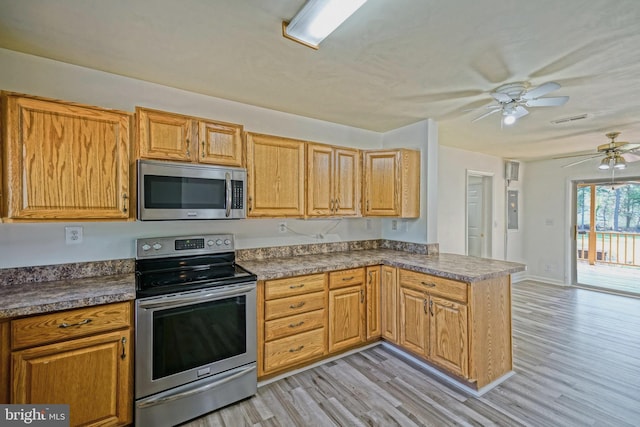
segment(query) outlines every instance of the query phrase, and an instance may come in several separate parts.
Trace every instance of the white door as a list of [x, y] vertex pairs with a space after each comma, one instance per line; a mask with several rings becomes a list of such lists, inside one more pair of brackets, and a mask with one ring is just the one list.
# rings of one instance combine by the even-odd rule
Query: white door
[[484, 225], [485, 222], [483, 216], [484, 211], [483, 202], [484, 198], [483, 194], [484, 186], [481, 177], [473, 176], [469, 176], [467, 192], [467, 255], [480, 257], [485, 256], [484, 251], [484, 238], [485, 234]]

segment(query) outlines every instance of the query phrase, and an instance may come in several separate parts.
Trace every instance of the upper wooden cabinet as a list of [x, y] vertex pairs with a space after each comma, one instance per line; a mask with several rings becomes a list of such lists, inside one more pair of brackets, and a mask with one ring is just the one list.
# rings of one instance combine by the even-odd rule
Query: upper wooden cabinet
[[330, 146], [318, 144], [307, 144], [307, 207], [306, 214], [313, 217], [339, 215], [344, 216], [357, 216], [360, 212], [360, 163], [358, 150]]
[[130, 186], [131, 150], [130, 144], [131, 114], [124, 112], [16, 94], [4, 93], [2, 97], [3, 123], [3, 163], [5, 216], [11, 220], [126, 219], [132, 217]]
[[407, 218], [416, 218], [420, 216], [420, 151], [398, 149], [396, 150], [370, 151], [364, 152], [364, 216], [389, 216]]
[[173, 113], [154, 110], [140, 107], [136, 107], [136, 112], [138, 124], [138, 145], [141, 158], [194, 162], [243, 167], [243, 126]]
[[303, 217], [305, 208], [305, 143], [302, 141], [267, 135], [247, 133], [247, 172], [248, 176], [247, 193], [248, 217]]

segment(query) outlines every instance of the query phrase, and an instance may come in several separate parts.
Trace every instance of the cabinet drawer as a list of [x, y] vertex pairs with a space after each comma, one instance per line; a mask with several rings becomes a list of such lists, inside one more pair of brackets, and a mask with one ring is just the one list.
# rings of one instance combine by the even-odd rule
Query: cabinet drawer
[[364, 279], [365, 273], [364, 268], [357, 268], [353, 269], [350, 269], [332, 272], [329, 275], [329, 279], [330, 289], [333, 289], [357, 285], [364, 283]]
[[129, 327], [131, 317], [130, 302], [101, 305], [29, 317], [11, 321], [11, 343], [13, 349], [22, 348], [33, 346], [90, 335], [101, 332]]
[[265, 319], [266, 321], [302, 313], [323, 309], [325, 305], [325, 292], [315, 292], [317, 293], [305, 294], [291, 297], [268, 301], [265, 301]]
[[426, 274], [401, 269], [399, 275], [399, 282], [401, 286], [409, 287], [421, 291], [426, 291], [433, 295], [437, 295], [463, 302], [467, 302], [467, 284], [463, 282], [442, 278]]
[[325, 310], [319, 310], [311, 312], [265, 322], [265, 342], [318, 328], [323, 327], [325, 323]]
[[265, 371], [272, 371], [284, 368], [284, 367], [301, 363], [309, 359], [326, 354], [325, 343], [325, 331], [323, 327], [315, 330], [298, 334], [270, 342], [265, 343], [264, 362]]
[[282, 279], [272, 280], [265, 281], [265, 300], [268, 300], [321, 291], [325, 289], [325, 274], [316, 274], [314, 275], [300, 276]]

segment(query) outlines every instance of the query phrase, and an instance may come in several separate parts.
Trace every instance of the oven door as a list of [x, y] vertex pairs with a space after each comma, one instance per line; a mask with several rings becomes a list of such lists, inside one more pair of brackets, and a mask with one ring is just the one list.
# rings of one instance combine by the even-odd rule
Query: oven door
[[256, 282], [239, 284], [140, 299], [136, 301], [136, 319], [135, 392], [136, 398], [141, 398], [235, 368], [256, 361]]

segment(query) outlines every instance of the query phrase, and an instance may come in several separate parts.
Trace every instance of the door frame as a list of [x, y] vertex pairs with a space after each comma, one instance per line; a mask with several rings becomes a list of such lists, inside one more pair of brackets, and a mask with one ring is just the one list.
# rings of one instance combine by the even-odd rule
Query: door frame
[[465, 207], [465, 254], [468, 255], [469, 248], [468, 245], [468, 221], [469, 209], [468, 205], [469, 187], [469, 183], [470, 177], [478, 177], [482, 178], [483, 184], [483, 209], [486, 216], [484, 225], [486, 228], [486, 241], [484, 245], [485, 256], [491, 258], [493, 255], [493, 225], [495, 220], [494, 197], [494, 178], [495, 174], [492, 172], [479, 171], [470, 169], [466, 169], [465, 186], [465, 199], [464, 203]]

